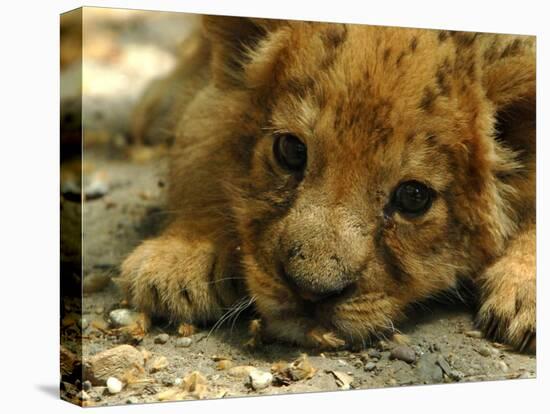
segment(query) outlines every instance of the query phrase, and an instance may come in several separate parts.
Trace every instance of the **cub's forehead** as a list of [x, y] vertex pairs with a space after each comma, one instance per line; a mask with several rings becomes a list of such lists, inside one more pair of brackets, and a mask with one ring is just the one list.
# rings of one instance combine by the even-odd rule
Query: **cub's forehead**
[[324, 81], [326, 88], [342, 89], [344, 87], [356, 87], [360, 85], [370, 85], [380, 89], [380, 93], [392, 91], [393, 86], [406, 83], [409, 87], [404, 92], [412, 90], [412, 85], [420, 85], [434, 76], [433, 68], [445, 62], [450, 66], [454, 48], [448, 33], [434, 30], [398, 28], [358, 25], [293, 22], [286, 31], [286, 46], [282, 52], [276, 68], [280, 79], [296, 87], [308, 88], [308, 80]]
[[[447, 105], [454, 90], [453, 76], [455, 61], [455, 48], [447, 33], [433, 30], [391, 28], [357, 25], [294, 22], [284, 34], [284, 42], [277, 38], [281, 50], [276, 54], [277, 62], [273, 66], [275, 82], [271, 90], [281, 118], [296, 118], [295, 122], [309, 123], [310, 128], [324, 114], [332, 117], [333, 129], [360, 136], [364, 132], [386, 134], [403, 122], [420, 121], [427, 115], [433, 118], [441, 115], [442, 111], [434, 111], [436, 101]], [[409, 130], [408, 135], [418, 132]]]
[[346, 154], [358, 154], [354, 159], [359, 165], [374, 163], [384, 166], [377, 171], [390, 171], [409, 172], [412, 177], [419, 172], [424, 175], [438, 164], [434, 159], [441, 160], [444, 147], [439, 139], [450, 130], [455, 130], [455, 109], [452, 98], [460, 86], [452, 79], [456, 63], [456, 44], [447, 32], [430, 30], [375, 27], [371, 26], [306, 23], [296, 23], [287, 35], [289, 49], [282, 53], [284, 57], [277, 65], [278, 74], [272, 122], [275, 129], [296, 133], [309, 142], [321, 142], [326, 157], [349, 158]]

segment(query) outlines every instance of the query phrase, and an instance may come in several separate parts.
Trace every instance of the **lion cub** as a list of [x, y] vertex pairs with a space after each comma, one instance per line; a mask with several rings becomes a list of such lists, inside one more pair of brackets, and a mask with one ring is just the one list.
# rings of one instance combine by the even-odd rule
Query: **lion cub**
[[120, 283], [134, 306], [150, 314], [193, 323], [216, 322], [230, 307], [253, 305], [261, 316], [264, 335], [306, 346], [333, 348], [365, 342], [371, 336], [392, 329], [393, 323], [406, 317], [408, 305], [457, 286], [460, 279], [471, 279], [479, 290], [478, 323], [488, 337], [509, 343], [520, 350], [535, 351], [535, 88], [535, 41], [532, 37], [229, 17], [204, 17], [203, 31], [188, 41], [180, 66], [171, 76], [154, 84], [136, 111], [135, 133], [143, 138], [164, 126], [176, 139], [171, 151], [168, 210], [178, 212], [161, 236], [144, 242], [123, 262]]

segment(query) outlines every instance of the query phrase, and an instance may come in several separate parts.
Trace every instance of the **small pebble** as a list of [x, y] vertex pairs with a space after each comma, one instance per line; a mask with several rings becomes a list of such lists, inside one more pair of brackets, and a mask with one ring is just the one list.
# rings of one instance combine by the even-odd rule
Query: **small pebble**
[[271, 373], [263, 371], [256, 369], [257, 370], [252, 370], [249, 374], [248, 378], [248, 382], [254, 390], [261, 390], [267, 388], [271, 383], [273, 379], [273, 375]]
[[407, 346], [402, 345], [394, 348], [392, 350], [390, 354], [390, 359], [397, 359], [408, 363], [412, 363], [416, 361], [416, 356], [415, 351], [411, 348]]
[[78, 320], [78, 324], [82, 331], [86, 330], [89, 325], [89, 323], [87, 319], [86, 318], [82, 318]]
[[258, 368], [256, 368], [252, 366], [236, 366], [229, 369], [228, 372], [229, 375], [235, 377], [246, 377], [250, 375], [250, 373], [257, 369]]
[[77, 397], [79, 400], [84, 401], [88, 401], [90, 398], [89, 394], [86, 391], [82, 390], [78, 392]]
[[443, 371], [437, 362], [437, 357], [433, 354], [426, 354], [420, 357], [414, 369], [415, 369], [416, 376], [421, 383], [428, 384], [435, 383], [439, 383], [443, 381]]
[[152, 373], [158, 372], [167, 368], [169, 364], [168, 359], [164, 356], [161, 356], [157, 357], [151, 362], [150, 371]]
[[137, 397], [131, 396], [132, 397], [128, 397], [126, 401], [126, 404], [139, 404], [139, 399]]
[[[100, 401], [102, 398], [102, 396], [108, 394], [108, 391], [106, 386], [95, 386], [93, 389], [94, 395], [95, 393], [95, 399], [96, 401]], [[99, 400], [98, 398], [99, 396]]]
[[358, 357], [364, 364], [368, 362], [370, 358], [368, 354], [368, 352], [361, 352]]
[[500, 354], [500, 351], [497, 349], [493, 347], [489, 347], [489, 351], [490, 351], [492, 355], [497, 356], [501, 355]]
[[373, 362], [367, 362], [364, 367], [364, 370], [368, 372], [372, 371], [376, 368], [376, 364]]
[[169, 339], [169, 335], [164, 333], [165, 334], [160, 334], [155, 337], [154, 339], [154, 343], [157, 344], [163, 344], [167, 343]]
[[353, 376], [348, 373], [346, 373], [338, 371], [328, 371], [328, 373], [332, 374], [334, 377], [337, 385], [340, 389], [347, 390], [351, 388], [352, 386], [350, 385], [354, 382]]
[[507, 364], [503, 361], [498, 361], [496, 364], [497, 367], [501, 369], [504, 373], [508, 372], [509, 368]]
[[485, 357], [487, 357], [491, 355], [491, 351], [488, 347], [484, 346], [479, 348], [478, 347], [477, 351], [479, 354]]
[[442, 355], [438, 355], [436, 359], [436, 363], [438, 364], [445, 374], [450, 375], [452, 369], [450, 365], [447, 361]]
[[109, 190], [109, 186], [103, 174], [96, 174], [96, 175], [85, 189], [84, 191], [87, 200], [93, 200], [102, 197], [107, 194]]
[[107, 388], [110, 394], [116, 394], [120, 392], [122, 390], [123, 386], [122, 382], [115, 377], [109, 377], [107, 380]]
[[164, 377], [163, 379], [162, 377], [161, 383], [166, 386], [170, 386], [169, 387], [176, 385], [174, 383], [174, 378], [168, 377]]
[[482, 338], [483, 335], [481, 331], [477, 330], [472, 330], [464, 332], [465, 335], [469, 337], [476, 338]]
[[87, 380], [82, 383], [82, 389], [85, 391], [90, 391], [92, 387], [92, 385], [90, 381]]
[[175, 346], [179, 348], [185, 348], [189, 347], [192, 343], [192, 339], [189, 337], [181, 337], [176, 340]]
[[139, 313], [132, 311], [128, 309], [115, 309], [109, 313], [109, 318], [112, 326], [116, 328], [122, 327], [124, 326], [128, 326], [132, 324], [138, 319]]
[[367, 353], [370, 358], [376, 359], [380, 359], [382, 355], [381, 352], [375, 349], [369, 349]]
[[217, 369], [220, 370], [227, 370], [233, 367], [233, 365], [232, 361], [224, 359], [225, 360], [221, 360], [217, 361], [216, 366]]
[[174, 379], [174, 385], [176, 386], [180, 386], [182, 384], [183, 380], [182, 378], [178, 377]]
[[143, 389], [144, 394], [153, 395], [158, 393], [158, 389], [155, 385], [151, 384], [147, 384]]
[[462, 381], [464, 378], [465, 377], [464, 373], [458, 370], [453, 369], [448, 376], [452, 379], [456, 381]]

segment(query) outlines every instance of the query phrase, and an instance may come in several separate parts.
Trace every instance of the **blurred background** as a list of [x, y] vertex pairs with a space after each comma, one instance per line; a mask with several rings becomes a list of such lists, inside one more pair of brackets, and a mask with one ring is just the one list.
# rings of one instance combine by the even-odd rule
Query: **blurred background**
[[[95, 257], [100, 257], [114, 267], [128, 251], [127, 241], [118, 249], [113, 232], [122, 232], [117, 210], [121, 204], [137, 205], [161, 204], [161, 188], [153, 177], [161, 177], [164, 166], [164, 155], [168, 142], [161, 138], [137, 144], [129, 129], [134, 106], [153, 79], [165, 76], [176, 64], [182, 43], [199, 22], [198, 16], [180, 13], [85, 7], [62, 15], [60, 23], [61, 112], [61, 190], [62, 228], [69, 231], [62, 231], [62, 272], [69, 275], [76, 290], [80, 284], [79, 275], [82, 266], [85, 276], [93, 270]], [[78, 231], [81, 223], [84, 228], [86, 242], [82, 247]], [[80, 258], [81, 247], [87, 252]], [[102, 208], [109, 210], [107, 215]]]
[[[122, 306], [124, 300], [113, 281], [122, 260], [140, 241], [158, 232], [166, 216], [163, 210], [165, 155], [168, 141], [160, 139], [137, 144], [129, 129], [134, 106], [153, 79], [164, 76], [174, 68], [183, 41], [196, 25], [199, 17], [188, 14], [101, 8], [82, 8], [62, 15], [60, 21], [60, 67], [61, 87], [60, 94], [61, 178], [60, 186], [61, 244], [61, 386], [63, 398], [79, 403], [84, 402], [78, 397], [82, 376], [82, 359], [112, 345], [107, 340], [109, 312]], [[110, 399], [111, 403], [125, 401]]]
[[[84, 143], [87, 148], [99, 145], [109, 145], [119, 149], [132, 140], [128, 128], [132, 107], [152, 79], [163, 76], [175, 66], [181, 43], [196, 26], [198, 18], [189, 14], [101, 8], [85, 8], [83, 13], [67, 13], [61, 19], [61, 87], [62, 130], [69, 132], [80, 122], [79, 104], [82, 96], [82, 125], [84, 133]], [[71, 144], [67, 135], [65, 143]]]

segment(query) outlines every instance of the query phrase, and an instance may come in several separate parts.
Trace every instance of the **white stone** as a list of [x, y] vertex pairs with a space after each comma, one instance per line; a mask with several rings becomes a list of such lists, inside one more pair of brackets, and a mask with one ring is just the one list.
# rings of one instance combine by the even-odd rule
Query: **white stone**
[[255, 369], [250, 372], [249, 375], [248, 380], [251, 386], [255, 390], [259, 390], [267, 388], [271, 383], [273, 379], [273, 375], [271, 373]]
[[116, 328], [126, 326], [128, 326], [132, 324], [136, 321], [139, 314], [130, 310], [126, 309], [115, 309], [109, 313], [109, 318], [112, 326]]
[[179, 348], [185, 348], [189, 347], [192, 343], [192, 339], [188, 337], [177, 338], [175, 346]]
[[122, 382], [115, 377], [109, 377], [107, 380], [107, 387], [110, 393], [112, 394], [116, 394], [118, 393], [122, 390], [123, 386]]

